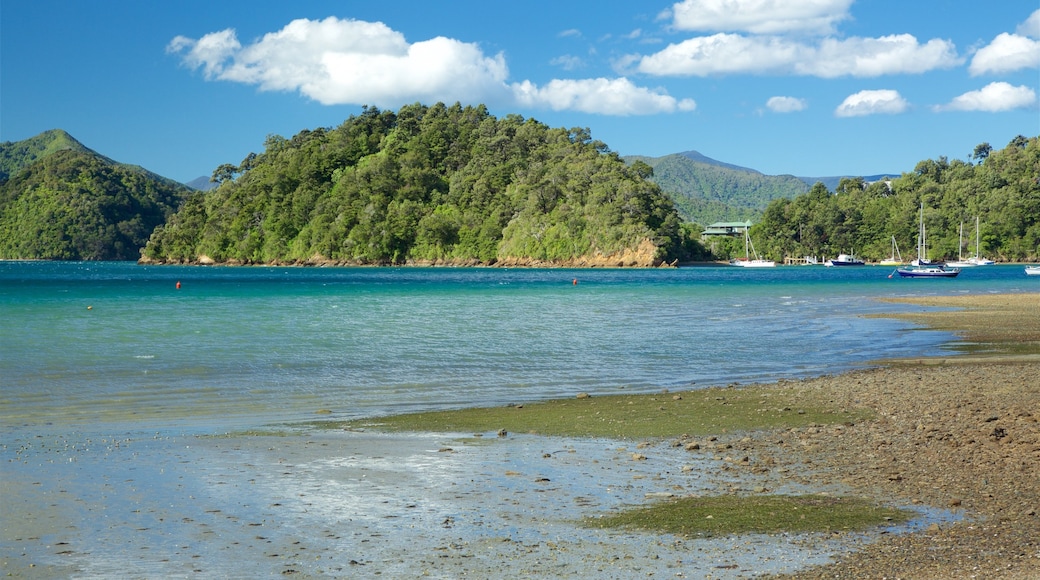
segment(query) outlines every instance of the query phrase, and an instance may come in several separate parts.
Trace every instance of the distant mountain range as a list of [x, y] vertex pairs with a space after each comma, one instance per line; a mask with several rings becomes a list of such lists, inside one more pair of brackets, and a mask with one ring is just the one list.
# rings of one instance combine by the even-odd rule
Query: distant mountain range
[[204, 191], [208, 191], [218, 186], [216, 182], [212, 181], [209, 176], [200, 176], [184, 184], [196, 190]]
[[806, 192], [818, 182], [823, 183], [829, 191], [835, 191], [841, 179], [848, 177], [861, 177], [868, 182], [878, 181], [887, 177], [899, 177], [899, 173], [865, 176], [798, 177], [791, 175], [765, 175], [756, 170], [719, 161], [692, 150], [660, 157], [626, 156], [622, 159], [630, 164], [640, 160], [654, 169], [652, 179], [676, 204], [684, 219], [703, 225], [721, 221], [756, 221], [772, 199], [783, 198], [791, 199]]

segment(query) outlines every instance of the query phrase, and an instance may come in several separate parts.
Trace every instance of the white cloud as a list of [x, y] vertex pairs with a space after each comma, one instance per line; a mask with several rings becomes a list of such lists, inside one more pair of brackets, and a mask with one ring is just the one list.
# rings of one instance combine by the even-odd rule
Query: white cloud
[[678, 100], [666, 94], [632, 84], [627, 78], [613, 79], [553, 80], [542, 88], [528, 81], [512, 85], [518, 103], [525, 106], [544, 107], [557, 111], [566, 110], [614, 115], [641, 115], [695, 110], [697, 104], [691, 99]]
[[[679, 100], [662, 91], [636, 86], [625, 78], [609, 79], [553, 80], [541, 88], [528, 81], [508, 83], [508, 67], [503, 55], [486, 56], [477, 44], [441, 37], [409, 44], [400, 33], [383, 24], [331, 17], [321, 20], [296, 19], [279, 31], [267, 34], [250, 45], [242, 46], [232, 28], [208, 34], [197, 40], [178, 35], [167, 45], [167, 52], [181, 55], [184, 64], [194, 69], [202, 68], [206, 79], [257, 85], [261, 90], [294, 91], [325, 105], [368, 104], [384, 107], [394, 107], [413, 102], [448, 102], [518, 104], [609, 115], [651, 114], [693, 110], [696, 104], [690, 99]], [[562, 57], [553, 63], [569, 68], [581, 62], [576, 57]], [[568, 36], [581, 34], [573, 29], [560, 34]]]
[[935, 107], [936, 111], [974, 111], [999, 112], [1017, 109], [1035, 108], [1037, 104], [1037, 95], [1032, 89], [1026, 86], [1015, 87], [1005, 82], [993, 82], [979, 90], [968, 92], [954, 98], [948, 105]]
[[1017, 27], [1016, 32], [1019, 35], [1034, 39], [1040, 39], [1040, 8], [1031, 14], [1024, 22]]
[[808, 107], [807, 102], [803, 99], [786, 96], [775, 96], [768, 99], [766, 104], [767, 108], [772, 111], [778, 113], [786, 113], [802, 111]]
[[195, 68], [203, 66], [208, 79], [231, 81], [257, 85], [263, 90], [295, 90], [323, 104], [365, 104], [388, 105], [419, 100], [457, 100], [453, 96], [469, 95], [489, 100], [499, 93], [504, 93], [508, 70], [502, 55], [487, 58], [476, 45], [440, 37], [412, 44], [406, 42], [403, 35], [382, 24], [331, 18], [319, 21], [296, 19], [278, 32], [268, 33], [253, 44], [241, 48], [232, 29], [209, 34], [196, 41], [182, 37], [176, 37], [167, 49], [174, 52], [188, 51], [183, 62]]
[[791, 64], [806, 55], [804, 46], [777, 38], [751, 38], [733, 34], [717, 34], [712, 36], [692, 38], [676, 44], [671, 44], [655, 54], [636, 59], [638, 72], [647, 74], [665, 76], [704, 76], [729, 73], [764, 73], [790, 68]]
[[1001, 33], [988, 45], [976, 52], [969, 67], [969, 72], [973, 76], [989, 73], [1004, 73], [1022, 69], [1040, 67], [1040, 40], [1035, 40], [1015, 34]]
[[655, 75], [694, 76], [741, 73], [764, 74], [791, 74], [829, 78], [845, 76], [874, 77], [890, 74], [908, 74], [955, 66], [961, 62], [952, 43], [941, 40], [932, 40], [922, 45], [912, 35], [904, 34], [873, 38], [825, 39], [815, 46], [774, 36], [744, 36], [732, 34], [717, 34], [712, 36], [694, 38], [669, 46], [655, 54], [633, 59], [639, 72]]
[[936, 69], [955, 67], [963, 62], [957, 55], [955, 46], [950, 41], [934, 39], [921, 45], [913, 35], [902, 34], [872, 38], [824, 39], [815, 53], [815, 58], [806, 63], [794, 63], [798, 73], [827, 78], [844, 76], [863, 77], [874, 77], [893, 74], [917, 74]]
[[864, 90], [847, 97], [835, 111], [835, 117], [850, 117], [865, 116], [877, 114], [899, 114], [908, 109], [909, 105], [896, 90]]
[[683, 0], [672, 7], [671, 11], [662, 13], [674, 16], [674, 27], [681, 30], [717, 32], [747, 32], [755, 34], [773, 34], [795, 32], [822, 34], [832, 33], [837, 22], [849, 18], [848, 9], [854, 0]]
[[227, 30], [209, 34], [197, 41], [183, 36], [176, 36], [167, 46], [166, 53], [178, 53], [188, 50], [183, 60], [190, 68], [197, 68], [201, 66], [207, 79], [219, 78], [223, 68], [223, 63], [242, 48], [238, 41], [233, 30]]
[[560, 67], [568, 71], [574, 70], [584, 66], [584, 62], [582, 58], [571, 55], [563, 55], [551, 59], [550, 64]]

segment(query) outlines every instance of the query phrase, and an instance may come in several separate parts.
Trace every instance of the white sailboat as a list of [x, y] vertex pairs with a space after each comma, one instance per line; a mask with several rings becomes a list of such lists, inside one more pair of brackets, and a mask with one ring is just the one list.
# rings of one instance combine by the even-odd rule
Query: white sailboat
[[978, 266], [978, 264], [970, 260], [965, 260], [962, 255], [963, 243], [963, 222], [961, 222], [959, 232], [958, 260], [945, 263], [949, 266], [958, 268]]
[[892, 248], [892, 253], [890, 258], [884, 259], [879, 262], [879, 265], [886, 266], [901, 266], [905, 264], [901, 257], [896, 241], [895, 236], [891, 236]]
[[996, 264], [994, 260], [983, 258], [980, 254], [980, 240], [979, 217], [978, 215], [976, 218], [976, 230], [975, 234], [976, 244], [975, 255], [971, 257], [967, 261], [978, 266], [991, 265]]
[[[777, 266], [773, 260], [765, 260], [760, 257], [755, 250], [749, 234], [749, 227], [745, 227], [745, 257], [731, 260], [730, 265], [748, 268], [769, 268]], [[755, 258], [750, 258], [753, 251]]]
[[957, 276], [961, 272], [960, 268], [952, 268], [948, 269], [941, 263], [935, 263], [931, 262], [924, 257], [926, 254], [925, 232], [923, 216], [923, 202], [920, 211], [920, 222], [918, 240], [918, 258], [911, 262], [911, 267], [898, 267], [896, 271], [900, 277], [913, 278], [952, 278]]
[[917, 258], [910, 262], [910, 266], [942, 266], [943, 262], [934, 262], [926, 258], [927, 253], [926, 232], [923, 217], [923, 202], [920, 207], [920, 221], [918, 237], [917, 254]]

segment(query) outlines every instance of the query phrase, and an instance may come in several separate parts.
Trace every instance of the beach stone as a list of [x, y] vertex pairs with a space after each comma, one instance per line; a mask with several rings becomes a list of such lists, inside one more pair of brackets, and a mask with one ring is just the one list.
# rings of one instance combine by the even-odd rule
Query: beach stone
[[586, 399], [591, 397], [591, 395], [586, 392], [581, 392], [576, 395], [577, 400], [578, 399]]
[[699, 443], [696, 442], [692, 442], [685, 445], [685, 449], [689, 451], [692, 451], [701, 449], [701, 447]]

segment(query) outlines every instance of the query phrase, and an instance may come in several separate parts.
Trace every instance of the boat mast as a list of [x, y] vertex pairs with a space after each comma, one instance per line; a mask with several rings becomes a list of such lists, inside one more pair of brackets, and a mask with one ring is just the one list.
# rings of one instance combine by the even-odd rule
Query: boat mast
[[924, 257], [925, 241], [924, 236], [925, 234], [923, 218], [923, 201], [920, 206], [920, 219], [917, 251], [919, 264], [922, 264], [926, 259]]
[[977, 214], [976, 221], [976, 249], [975, 256], [976, 260], [981, 258], [980, 251], [980, 238], [979, 221], [979, 217]]

